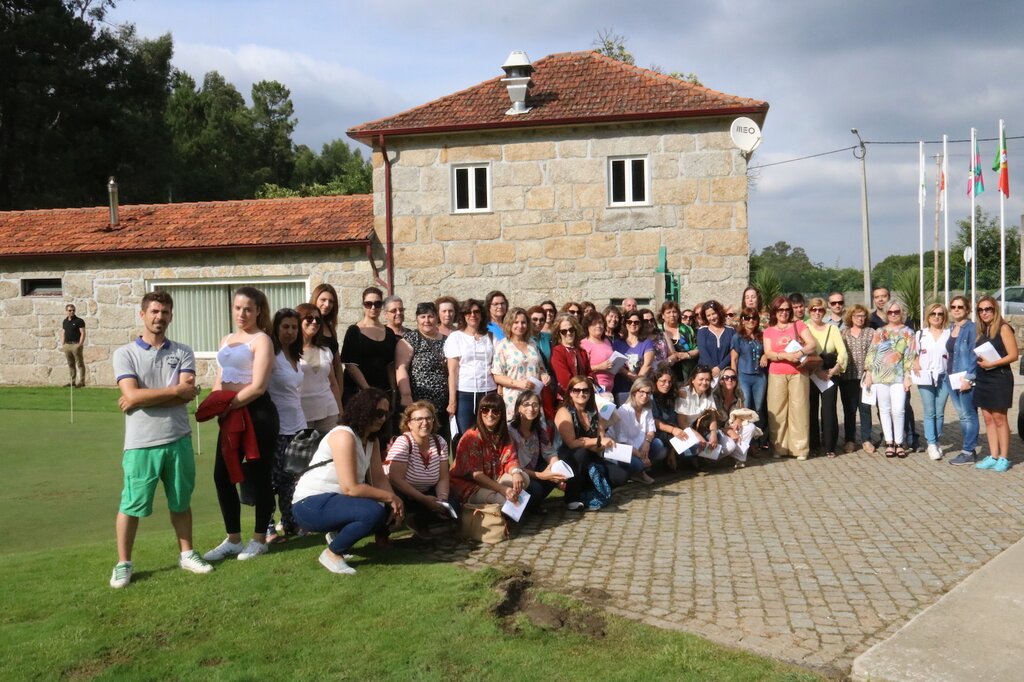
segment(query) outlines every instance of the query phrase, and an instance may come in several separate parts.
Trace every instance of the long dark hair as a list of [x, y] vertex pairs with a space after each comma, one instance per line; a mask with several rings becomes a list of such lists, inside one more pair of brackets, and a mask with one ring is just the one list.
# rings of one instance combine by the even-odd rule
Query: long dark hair
[[[382, 399], [387, 401], [387, 395], [381, 390], [373, 387], [369, 387], [358, 392], [347, 404], [343, 415], [340, 420], [341, 424], [349, 427], [362, 439], [367, 439], [374, 435], [368, 431], [376, 416], [377, 405]], [[386, 419], [383, 425], [387, 425]]]
[[297, 361], [302, 357], [303, 347], [303, 339], [301, 331], [301, 320], [299, 314], [296, 310], [289, 308], [282, 308], [275, 313], [273, 323], [271, 338], [275, 355], [280, 354], [283, 348], [279, 338], [279, 332], [282, 322], [286, 319], [295, 319], [299, 327], [298, 333], [295, 340], [288, 347], [288, 351], [292, 359]]
[[576, 386], [582, 383], [589, 387], [590, 393], [585, 409], [588, 412], [596, 412], [597, 410], [595, 387], [594, 383], [589, 377], [581, 375], [574, 375], [566, 384], [565, 396], [563, 402], [564, 407], [569, 408], [573, 406], [571, 395], [572, 389]]
[[[493, 447], [499, 448], [510, 443], [510, 437], [506, 417], [504, 400], [495, 393], [485, 395], [480, 401], [477, 407], [475, 427], [483, 440]], [[499, 417], [496, 429], [492, 431], [485, 426], [482, 419], [482, 411], [484, 407], [498, 410]]]
[[332, 310], [326, 315], [322, 314], [322, 328], [329, 328], [332, 334], [335, 335], [340, 302], [337, 292], [333, 286], [327, 283], [321, 283], [313, 289], [309, 303], [315, 305], [318, 299], [322, 293], [329, 293], [333, 298], [333, 303]]
[[[524, 390], [518, 396], [514, 405], [514, 413], [509, 425], [514, 429], [519, 429], [522, 421], [519, 411], [520, 406], [528, 399], [536, 399], [540, 404], [540, 399], [538, 395], [531, 390]], [[530, 426], [531, 433], [539, 434], [541, 430], [541, 420], [543, 412], [539, 410], [537, 417]]]
[[[746, 307], [741, 310], [741, 317], [740, 324], [738, 328], [738, 333], [741, 338], [761, 341], [763, 337], [763, 333], [760, 327], [760, 315], [757, 309], [750, 307]], [[752, 332], [749, 333], [744, 325], [743, 317], [753, 317], [756, 324]]]
[[[296, 312], [298, 313], [300, 321], [300, 329], [299, 342], [303, 343], [303, 336], [301, 327], [302, 317], [311, 316], [322, 318], [320, 311], [314, 304], [303, 303], [296, 306]], [[322, 320], [316, 332], [311, 340], [311, 345], [321, 348], [327, 348], [328, 346], [323, 333], [323, 324]]]
[[[674, 405], [676, 397], [676, 386], [674, 374], [670, 367], [662, 366], [654, 371], [651, 376], [651, 380], [653, 385], [652, 397], [661, 409], [672, 409], [674, 412]], [[658, 383], [663, 376], [669, 376], [672, 380], [672, 389], [666, 394], [660, 393], [657, 387]]]
[[239, 296], [245, 297], [253, 301], [257, 308], [257, 315], [256, 326], [262, 331], [270, 335], [272, 331], [272, 319], [268, 300], [265, 294], [260, 290], [251, 286], [243, 286], [236, 289], [232, 297], [232, 301]]
[[462, 302], [458, 310], [459, 316], [462, 321], [461, 329], [465, 331], [466, 323], [466, 315], [474, 306], [480, 309], [479, 321], [477, 329], [477, 333], [486, 333], [490, 322], [490, 318], [487, 305], [477, 299], [469, 298]]

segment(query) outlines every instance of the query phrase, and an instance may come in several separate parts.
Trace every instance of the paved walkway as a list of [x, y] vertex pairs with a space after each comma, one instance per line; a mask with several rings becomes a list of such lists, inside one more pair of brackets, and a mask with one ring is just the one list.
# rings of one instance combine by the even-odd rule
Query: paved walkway
[[[669, 480], [650, 487], [631, 486], [616, 492], [617, 505], [595, 514], [566, 513], [560, 504], [549, 504], [550, 514], [529, 521], [514, 541], [472, 551], [463, 559], [466, 566], [527, 564], [550, 586], [567, 590], [598, 589], [608, 593], [610, 611], [657, 626], [694, 632], [713, 640], [836, 675], [849, 674], [853, 658], [895, 633], [908, 621], [1024, 535], [1024, 453], [1011, 412], [1014, 469], [1003, 475], [931, 461], [921, 452], [899, 461], [860, 452], [830, 460], [753, 460], [745, 470], [723, 468], [706, 475]], [[957, 422], [949, 409], [946, 431], [951, 442], [958, 442]]]

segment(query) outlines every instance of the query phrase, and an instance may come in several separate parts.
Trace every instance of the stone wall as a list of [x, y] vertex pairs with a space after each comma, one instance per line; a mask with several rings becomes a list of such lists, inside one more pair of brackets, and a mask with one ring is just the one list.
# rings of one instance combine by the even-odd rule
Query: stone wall
[[[669, 269], [680, 276], [684, 301], [693, 302], [713, 297], [737, 301], [748, 278], [748, 257], [746, 161], [730, 142], [727, 119], [581, 127], [408, 138], [387, 142], [392, 172], [396, 291], [409, 301], [432, 299], [440, 293], [480, 297], [495, 287], [507, 292], [513, 304], [532, 303], [550, 297], [559, 302], [585, 299], [601, 304], [616, 296], [657, 297], [656, 273], [659, 246], [667, 247]], [[650, 207], [609, 207], [606, 172], [609, 155], [649, 155]], [[490, 162], [492, 182], [492, 212], [468, 214], [451, 213], [451, 163]], [[385, 240], [384, 161], [378, 148], [373, 155], [376, 228], [381, 242]]]
[[[285, 250], [258, 253], [249, 251], [163, 256], [56, 259], [4, 262], [0, 267], [0, 385], [41, 385], [64, 384], [68, 379], [66, 360], [60, 349], [64, 304], [73, 303], [87, 327], [85, 353], [88, 385], [114, 385], [111, 361], [113, 351], [139, 334], [141, 329], [137, 314], [142, 296], [150, 289], [150, 281], [251, 278], [256, 285], [261, 278], [306, 277], [309, 291], [324, 280], [337, 287], [341, 300], [340, 323], [349, 324], [361, 319], [361, 290], [372, 283], [372, 270], [362, 248], [316, 251]], [[63, 296], [21, 296], [20, 280], [24, 278], [58, 278], [62, 278]], [[212, 360], [198, 359], [198, 381], [205, 386], [213, 385], [214, 369]], [[172, 322], [169, 336], [174, 338]]]

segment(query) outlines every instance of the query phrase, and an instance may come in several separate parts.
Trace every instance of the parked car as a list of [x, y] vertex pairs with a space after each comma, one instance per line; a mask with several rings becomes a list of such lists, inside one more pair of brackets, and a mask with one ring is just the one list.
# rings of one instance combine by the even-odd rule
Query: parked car
[[[1012, 285], [1005, 288], [1006, 297], [1005, 302], [1005, 310], [1006, 314], [1024, 314], [1024, 285]], [[999, 303], [1003, 301], [1002, 290], [994, 292], [993, 296]]]

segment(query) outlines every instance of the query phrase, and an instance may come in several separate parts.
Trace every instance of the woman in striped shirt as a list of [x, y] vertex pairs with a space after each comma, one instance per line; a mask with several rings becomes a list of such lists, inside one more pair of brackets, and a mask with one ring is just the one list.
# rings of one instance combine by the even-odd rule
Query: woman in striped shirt
[[448, 450], [446, 442], [437, 435], [438, 423], [435, 406], [427, 401], [417, 401], [405, 408], [400, 421], [401, 434], [394, 440], [387, 454], [388, 477], [393, 487], [405, 502], [407, 511], [406, 523], [417, 536], [429, 536], [428, 524], [433, 517], [450, 518], [449, 508], [445, 506], [449, 499], [449, 479]]

